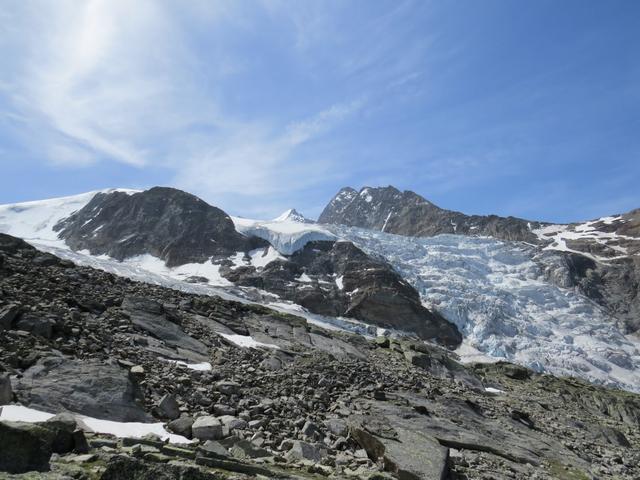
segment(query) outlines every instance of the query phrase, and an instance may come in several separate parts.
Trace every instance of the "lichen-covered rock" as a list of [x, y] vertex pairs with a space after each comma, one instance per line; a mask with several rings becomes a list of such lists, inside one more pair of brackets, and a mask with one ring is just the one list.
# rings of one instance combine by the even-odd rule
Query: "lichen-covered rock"
[[21, 473], [32, 471], [48, 471], [50, 458], [52, 453], [51, 446], [54, 436], [50, 431], [38, 425], [27, 423], [0, 421], [0, 472]]

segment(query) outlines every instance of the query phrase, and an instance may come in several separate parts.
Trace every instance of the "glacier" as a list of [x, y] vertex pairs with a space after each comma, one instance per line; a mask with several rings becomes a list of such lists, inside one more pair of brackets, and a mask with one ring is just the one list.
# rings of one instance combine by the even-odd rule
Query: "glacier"
[[280, 253], [284, 255], [290, 255], [302, 248], [310, 241], [334, 241], [338, 238], [325, 227], [307, 221], [293, 210], [289, 210], [274, 220], [267, 221], [255, 220], [238, 217], [231, 217], [237, 231], [246, 235], [259, 237], [267, 241]]
[[541, 264], [541, 255], [551, 255], [525, 243], [505, 242], [486, 237], [473, 237], [458, 235], [443, 235], [427, 238], [408, 237], [350, 227], [330, 226], [331, 230], [339, 237], [351, 241], [369, 254], [383, 257], [410, 283], [417, 289], [425, 306], [437, 311], [459, 328], [465, 339], [465, 345], [495, 359], [502, 359], [529, 367], [537, 371], [584, 378], [594, 383], [639, 392], [640, 388], [640, 342], [631, 336], [626, 336], [617, 328], [613, 319], [597, 304], [570, 288], [563, 288], [549, 281], [548, 263]]

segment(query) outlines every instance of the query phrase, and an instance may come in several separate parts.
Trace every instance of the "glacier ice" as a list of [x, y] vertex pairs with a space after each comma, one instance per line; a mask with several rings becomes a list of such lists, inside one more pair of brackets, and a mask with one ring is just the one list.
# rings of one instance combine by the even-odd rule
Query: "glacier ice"
[[606, 312], [594, 302], [569, 288], [563, 288], [548, 281], [543, 266], [538, 262], [539, 252], [535, 247], [522, 243], [504, 242], [490, 238], [455, 235], [444, 235], [428, 238], [414, 238], [349, 227], [332, 226], [331, 230], [338, 236], [351, 241], [370, 254], [384, 257], [408, 281], [417, 289], [426, 307], [436, 310], [460, 329], [468, 345], [487, 355], [524, 365], [538, 371], [544, 371], [560, 375], [581, 377], [596, 383], [640, 392], [640, 342], [621, 333]]

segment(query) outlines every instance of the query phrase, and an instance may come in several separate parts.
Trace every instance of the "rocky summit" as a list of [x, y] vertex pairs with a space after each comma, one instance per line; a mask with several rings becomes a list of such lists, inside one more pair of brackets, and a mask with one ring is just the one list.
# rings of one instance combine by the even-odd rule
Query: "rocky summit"
[[[343, 190], [319, 225], [292, 210], [269, 222], [236, 218], [190, 194], [160, 186], [143, 192], [112, 190], [0, 208], [0, 262], [0, 478], [105, 480], [144, 479], [346, 479], [363, 480], [640, 479], [640, 397], [637, 384], [640, 355], [629, 329], [633, 329], [637, 223], [635, 213], [564, 226], [509, 219], [444, 216], [427, 230], [397, 230], [442, 210], [413, 193], [387, 189]], [[402, 216], [390, 234], [391, 210], [401, 207]], [[439, 231], [438, 222], [451, 228], [454, 217], [462, 231]]]
[[129, 193], [122, 192], [98, 193], [84, 207], [53, 227], [70, 247], [76, 250], [88, 250], [95, 255], [106, 254], [119, 260], [138, 255], [150, 254], [163, 260], [170, 266], [206, 261], [213, 257], [227, 256], [239, 250], [249, 250], [266, 244], [261, 239], [244, 237], [235, 230], [233, 223], [226, 213], [194, 196], [176, 189], [161, 187], [155, 187], [143, 192]]
[[[326, 206], [319, 217], [319, 223], [347, 225], [381, 231], [389, 233], [414, 236], [432, 236], [440, 234], [462, 234], [485, 235], [507, 240], [531, 241], [536, 239], [530, 228], [531, 222], [513, 217], [469, 215], [441, 208], [412, 191], [400, 191], [392, 186], [375, 188], [365, 187], [358, 191], [349, 187], [342, 188]], [[534, 221], [535, 228], [545, 224]]]

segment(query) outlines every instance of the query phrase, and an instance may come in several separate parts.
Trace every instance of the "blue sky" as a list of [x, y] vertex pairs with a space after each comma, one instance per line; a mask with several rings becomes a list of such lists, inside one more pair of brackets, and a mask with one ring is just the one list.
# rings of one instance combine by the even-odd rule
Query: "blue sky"
[[141, 188], [163, 184], [185, 189], [234, 214], [268, 218], [291, 206], [314, 218], [340, 186], [391, 185], [418, 192], [442, 207], [480, 214], [492, 213], [563, 222], [640, 208], [640, 1], [523, 1], [510, 0], [404, 1], [149, 1], [145, 0], [27, 1], [7, 2], [0, 13], [0, 143], [1, 203], [68, 195], [111, 186]]

